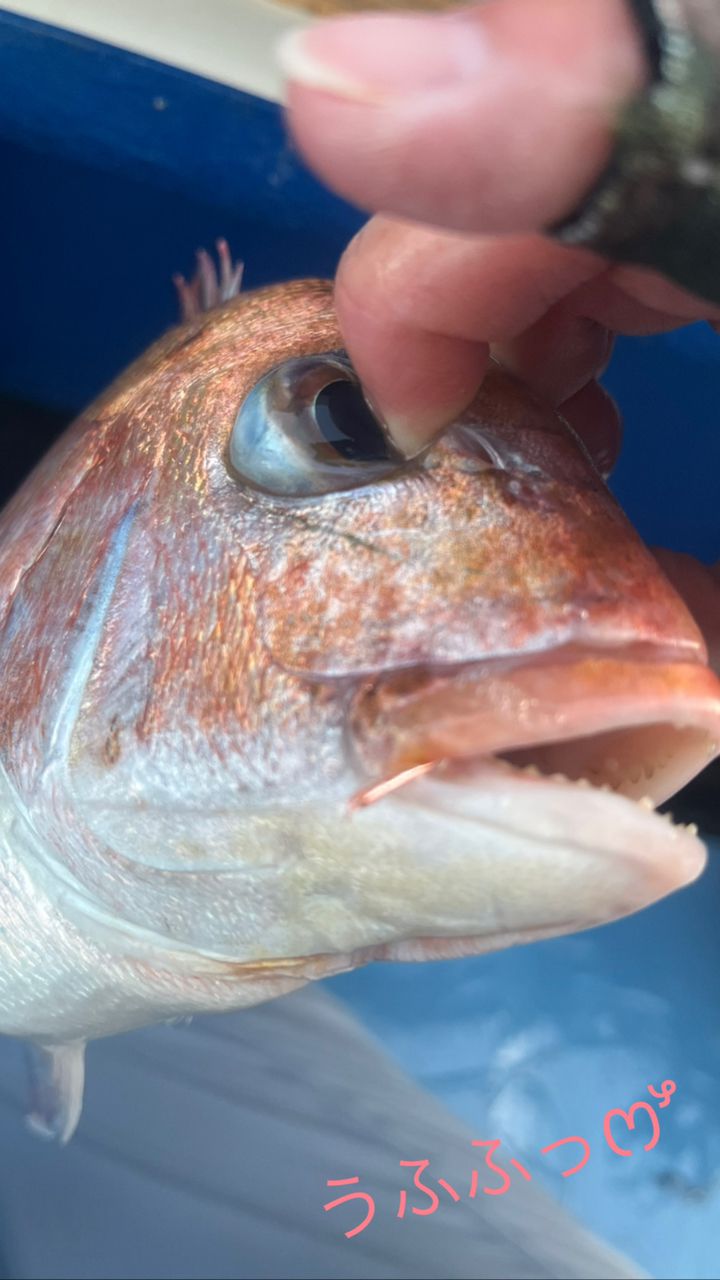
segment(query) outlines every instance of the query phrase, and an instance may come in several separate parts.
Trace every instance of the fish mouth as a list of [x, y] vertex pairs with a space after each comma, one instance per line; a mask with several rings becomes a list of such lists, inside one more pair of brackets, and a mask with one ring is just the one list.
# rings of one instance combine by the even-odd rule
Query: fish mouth
[[372, 773], [384, 757], [383, 777], [358, 794], [357, 804], [371, 803], [431, 769], [447, 776], [467, 776], [476, 765], [500, 764], [531, 779], [544, 778], [612, 792], [653, 809], [681, 788], [720, 753], [720, 680], [700, 661], [654, 660], [645, 656], [565, 651], [518, 662], [474, 662], [446, 673], [434, 674], [418, 669], [396, 673], [361, 691], [351, 717], [353, 736], [365, 768]]
[[[509, 883], [517, 876], [514, 907], [505, 913], [502, 928], [484, 928], [467, 949], [476, 951], [593, 926], [639, 909], [698, 877], [707, 857], [695, 827], [683, 827], [654, 810], [720, 753], [720, 681], [702, 662], [632, 653], [568, 651], [514, 663], [478, 662], [452, 672], [432, 675], [416, 670], [394, 675], [359, 694], [351, 726], [363, 768], [376, 778], [354, 797], [357, 808], [386, 801], [443, 816], [450, 837], [468, 822], [496, 835], [494, 855]], [[561, 880], [545, 893], [543, 867], [552, 872], [557, 862], [574, 876], [583, 856], [588, 875], [565, 893]], [[423, 942], [441, 955], [443, 942], [436, 936]], [[411, 958], [405, 942], [393, 950], [394, 958]], [[489, 873], [504, 901], [506, 881]]]

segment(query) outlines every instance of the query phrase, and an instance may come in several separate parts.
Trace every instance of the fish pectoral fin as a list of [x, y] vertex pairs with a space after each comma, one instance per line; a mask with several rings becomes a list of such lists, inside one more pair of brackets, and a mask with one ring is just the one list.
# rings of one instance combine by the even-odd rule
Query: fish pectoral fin
[[32, 1131], [43, 1138], [54, 1139], [64, 1144], [71, 1138], [78, 1124], [82, 1110], [84, 1085], [85, 1040], [77, 1040], [57, 1045], [31, 1044], [27, 1046], [30, 1095], [30, 1109], [26, 1119]]

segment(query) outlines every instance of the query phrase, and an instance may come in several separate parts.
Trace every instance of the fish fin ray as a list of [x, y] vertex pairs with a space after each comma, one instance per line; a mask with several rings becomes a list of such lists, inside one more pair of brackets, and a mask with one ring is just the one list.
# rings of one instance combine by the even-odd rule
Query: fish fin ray
[[40, 1137], [57, 1140], [63, 1145], [69, 1141], [75, 1131], [82, 1112], [85, 1070], [85, 1040], [77, 1040], [57, 1045], [32, 1044], [27, 1046], [30, 1090], [30, 1109], [26, 1118], [28, 1127]]
[[213, 258], [203, 249], [197, 250], [197, 263], [195, 275], [189, 282], [180, 274], [176, 274], [173, 278], [178, 297], [181, 322], [189, 321], [231, 300], [239, 294], [242, 282], [243, 262], [233, 262], [227, 241], [221, 237], [216, 243], [217, 255], [220, 269], [219, 273]]

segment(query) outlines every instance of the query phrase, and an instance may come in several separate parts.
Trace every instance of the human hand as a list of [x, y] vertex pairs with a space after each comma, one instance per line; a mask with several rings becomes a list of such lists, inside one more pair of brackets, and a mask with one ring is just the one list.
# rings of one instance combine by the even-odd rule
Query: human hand
[[377, 213], [348, 247], [337, 275], [337, 310], [346, 345], [371, 400], [398, 442], [412, 452], [466, 408], [480, 385], [491, 350], [569, 420], [606, 474], [610, 471], [620, 446], [618, 410], [597, 381], [610, 357], [613, 335], [661, 332], [702, 318], [720, 323], [720, 311], [645, 268], [613, 265], [587, 250], [566, 248], [540, 233], [574, 211], [602, 171], [611, 151], [613, 123], [620, 108], [642, 88], [648, 75], [642, 39], [623, 0], [487, 0], [483, 4], [441, 15], [386, 14], [328, 20], [284, 48], [290, 124], [301, 150], [320, 175], [343, 196]]

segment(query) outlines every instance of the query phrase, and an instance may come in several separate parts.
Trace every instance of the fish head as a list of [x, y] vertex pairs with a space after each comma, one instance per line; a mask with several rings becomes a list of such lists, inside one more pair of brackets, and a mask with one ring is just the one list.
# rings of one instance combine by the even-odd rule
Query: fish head
[[248, 293], [170, 332], [84, 414], [15, 498], [1, 520], [8, 551], [0, 568], [0, 591], [7, 602], [0, 644], [5, 679], [0, 699], [0, 757], [41, 861], [82, 915], [231, 967], [236, 982], [275, 972], [296, 982], [378, 958], [419, 958], [477, 952], [585, 928], [637, 910], [696, 877], [706, 856], [697, 836], [653, 811], [720, 750], [720, 686], [693, 618], [614, 501], [571, 428], [496, 364], [473, 403], [436, 441], [411, 458], [398, 452], [372, 413], [342, 346], [329, 283], [305, 280]]

